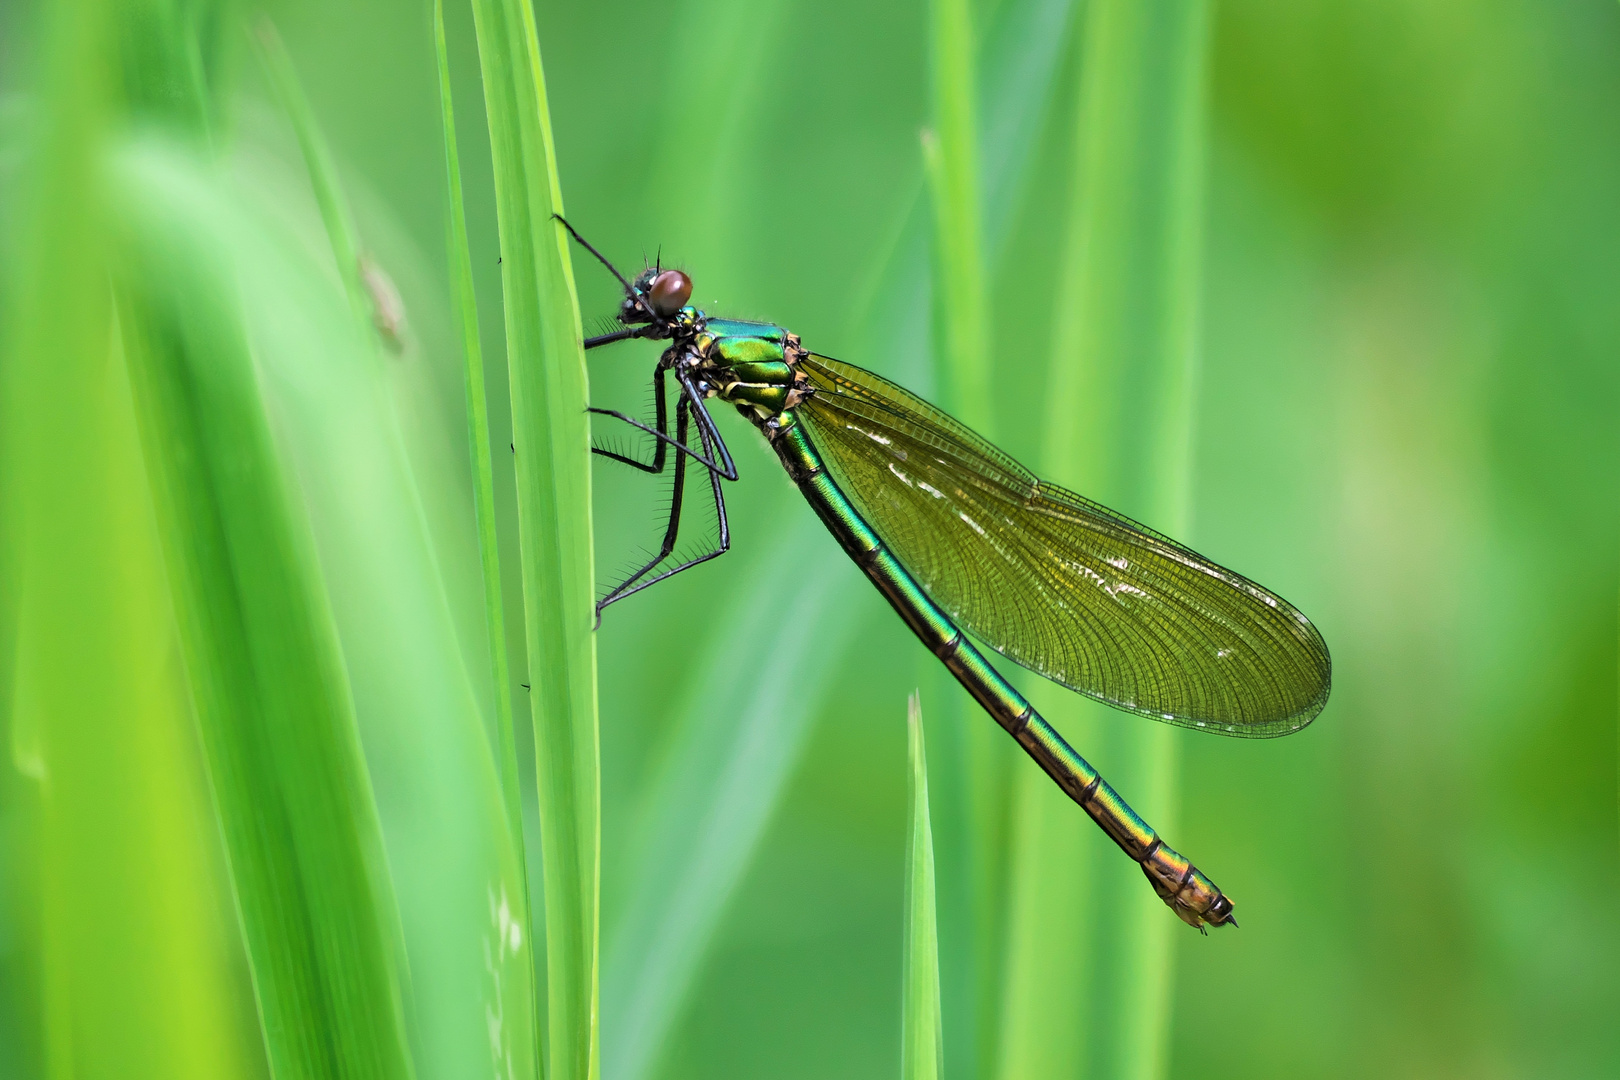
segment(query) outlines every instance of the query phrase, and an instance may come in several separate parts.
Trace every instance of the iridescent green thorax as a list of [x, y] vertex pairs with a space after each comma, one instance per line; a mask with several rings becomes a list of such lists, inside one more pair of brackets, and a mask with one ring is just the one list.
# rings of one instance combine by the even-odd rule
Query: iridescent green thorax
[[773, 324], [708, 318], [699, 310], [688, 308], [679, 314], [675, 339], [667, 355], [675, 365], [688, 365], [706, 395], [737, 405], [741, 412], [763, 428], [773, 428], [778, 417], [801, 402], [811, 389], [798, 366], [805, 354], [797, 336]]

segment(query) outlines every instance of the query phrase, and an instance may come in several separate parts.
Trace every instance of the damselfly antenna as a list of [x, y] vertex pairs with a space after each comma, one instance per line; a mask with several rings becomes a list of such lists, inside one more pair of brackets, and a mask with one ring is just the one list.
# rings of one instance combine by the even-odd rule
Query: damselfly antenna
[[[617, 318], [626, 324], [647, 322], [654, 324], [655, 336], [667, 336], [668, 323], [689, 301], [692, 291], [692, 282], [686, 274], [678, 270], [661, 270], [661, 246], [656, 267], [645, 271], [631, 284], [610, 261], [581, 236], [561, 215], [553, 214], [575, 240], [613, 273], [625, 289], [626, 299]], [[634, 336], [647, 335], [616, 333], [586, 340], [586, 347]]]
[[554, 218], [559, 221], [575, 240], [607, 268], [621, 284], [629, 296], [634, 297], [638, 294], [631, 284], [617, 269], [613, 264], [578, 233], [565, 218], [558, 214], [552, 214]]

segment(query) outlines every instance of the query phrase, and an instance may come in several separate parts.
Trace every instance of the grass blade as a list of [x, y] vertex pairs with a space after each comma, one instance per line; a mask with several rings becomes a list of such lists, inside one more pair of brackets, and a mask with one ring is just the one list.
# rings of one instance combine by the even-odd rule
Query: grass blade
[[1014, 216], [1030, 189], [1035, 172], [1035, 159], [1043, 144], [1043, 127], [1056, 96], [1055, 87], [1065, 56], [1079, 0], [1019, 0], [1002, 6], [986, 29], [979, 68], [982, 104], [978, 112], [986, 266], [995, 281], [994, 270], [1009, 244]]
[[[980, 188], [977, 45], [968, 0], [932, 0], [929, 6], [929, 69], [934, 129], [923, 134], [924, 165], [933, 208], [932, 264], [936, 378], [939, 402], [974, 429], [992, 437], [994, 425], [991, 336]], [[983, 717], [945, 672], [929, 657], [924, 660], [923, 686], [936, 688], [930, 722], [939, 734], [946, 865], [954, 869], [946, 900], [948, 910], [965, 907], [967, 940], [953, 932], [945, 945], [955, 963], [950, 996], [972, 1011], [952, 1024], [953, 1072], [964, 1077], [977, 1074], [994, 1055], [997, 973], [1001, 966], [999, 866], [1007, 760], [999, 731]], [[1009, 84], [997, 85], [996, 105], [1017, 100]]]
[[228, 287], [229, 263], [133, 175], [124, 174], [124, 220], [135, 230], [124, 274], [120, 317], [179, 619], [218, 810], [227, 844], [273, 1072], [279, 1077], [408, 1077], [414, 1074], [406, 1042], [396, 960], [397, 928], [370, 783], [362, 760], [347, 679], [309, 537], [274, 450], [252, 360]]
[[196, 767], [190, 695], [176, 655], [172, 598], [156, 530], [128, 381], [117, 347], [109, 273], [114, 257], [103, 165], [110, 121], [118, 112], [113, 11], [103, 8], [44, 11], [39, 130], [27, 160], [27, 187], [15, 204], [8, 189], [4, 310], [0, 330], [0, 576], [4, 646], [0, 726], [9, 728], [10, 753], [0, 772], [0, 820], [5, 821], [0, 977], [6, 1002], [4, 1072], [15, 1077], [86, 1075], [194, 1078], [263, 1074], [263, 1054], [255, 1032], [236, 1021], [251, 994], [232, 972], [236, 927], [215, 892], [222, 884], [209, 817], [208, 794]]
[[434, 0], [434, 26], [445, 143], [448, 188], [447, 237], [455, 317], [459, 327], [465, 372], [469, 451], [474, 477], [474, 499], [484, 591], [487, 631], [496, 706], [500, 766], [505, 808], [524, 887], [520, 925], [531, 927], [531, 907], [528, 896], [520, 781], [516, 754], [498, 540], [485, 378], [462, 186], [442, 0]]
[[[518, 923], [533, 940], [533, 920], [525, 851], [521, 788], [516, 749], [502, 587], [485, 376], [463, 194], [442, 0], [434, 0], [434, 26], [446, 156], [447, 182], [447, 248], [450, 264], [454, 312], [459, 328], [464, 363], [470, 459], [474, 477], [474, 500], [495, 705], [503, 801], [522, 885]], [[531, 1019], [530, 1075], [543, 1075], [539, 1043], [539, 1016]], [[531, 1009], [538, 1004], [532, 963], [524, 965], [523, 977], [528, 980]]]
[[522, 0], [473, 0], [492, 150], [502, 262], [530, 682], [536, 747], [547, 942], [547, 1076], [552, 1080], [585, 1080], [598, 1074], [598, 997], [600, 798], [589, 455], [588, 396], [580, 323], [566, 233], [551, 216], [562, 209], [534, 9]]
[[371, 340], [372, 304], [363, 282], [359, 239], [337, 178], [338, 174], [298, 80], [290, 58], [268, 17], [259, 20], [255, 35], [259, 58], [270, 80], [280, 105], [287, 114], [305, 160], [317, 204], [331, 244], [341, 280], [364, 341]]
[[[464, 665], [434, 659], [460, 656], [441, 561], [378, 341], [378, 334], [400, 343], [388, 304], [371, 285], [373, 273], [333, 161], [280, 39], [265, 21], [258, 34], [262, 60], [295, 131], [354, 323], [350, 362], [326, 368], [321, 378], [329, 395], [349, 402], [354, 431], [373, 424], [370, 459], [379, 467], [365, 493], [350, 501], [348, 512], [326, 505], [323, 553], [345, 579], [344, 627], [354, 672], [367, 676], [368, 748], [385, 767], [394, 792], [409, 786], [428, 815], [403, 812], [399, 797], [392, 798], [387, 837], [406, 904], [406, 947], [418, 983], [411, 996], [418, 1069], [426, 1076], [454, 1075], [472, 1066], [523, 1076], [539, 1073], [535, 1044], [533, 966], [524, 942], [531, 938], [519, 825], [514, 819], [515, 786], [498, 779], [500, 747], [492, 751]], [[388, 660], [410, 667], [410, 674], [384, 676], [388, 684], [415, 688], [409, 704], [377, 685], [374, 651], [352, 640], [359, 627], [373, 640], [394, 646]], [[303, 446], [334, 443], [329, 413], [298, 404], [284, 410], [296, 416]], [[354, 567], [353, 521], [369, 521], [388, 545], [365, 567]], [[313, 507], [326, 503], [323, 494], [354, 475], [343, 465], [327, 462], [317, 475], [302, 474]], [[409, 609], [411, 634], [374, 626], [381, 612]], [[498, 723], [496, 741], [510, 747], [511, 725]], [[434, 875], [434, 861], [458, 872]], [[341, 451], [331, 456], [341, 463], [354, 457]], [[516, 758], [504, 755], [513, 775]]]
[[484, 370], [459, 163], [448, 57], [445, 41], [442, 0], [434, 0], [434, 27], [445, 138], [448, 186], [447, 241], [452, 279], [453, 305], [460, 335], [465, 371], [469, 448], [474, 474], [475, 511], [484, 584], [486, 617], [500, 739], [501, 771], [509, 820], [514, 836], [521, 836], [521, 797], [512, 727], [512, 708], [496, 526], [492, 462]]
[[[646, 797], [634, 855], [636, 867], [623, 913], [616, 919], [604, 970], [613, 992], [604, 1009], [613, 1037], [606, 1050], [606, 1073], [616, 1080], [637, 1080], [657, 1073], [665, 1048], [729, 902], [755, 854], [778, 801], [797, 764], [826, 691], [826, 681], [813, 677], [817, 664], [840, 655], [859, 623], [860, 582], [837, 576], [843, 556], [818, 525], [792, 526], [789, 539], [761, 547], [771, 555], [760, 559], [739, 579], [751, 586], [737, 590], [739, 613], [725, 612], [716, 623], [741, 626], [739, 632], [720, 641], [692, 665], [698, 673], [684, 707], [673, 711], [675, 740]], [[789, 621], [749, 600], [768, 587], [783, 559], [802, 569], [803, 583], [783, 603], [796, 616]], [[755, 681], [736, 678], [734, 640], [756, 643], [762, 656], [779, 658], [766, 665], [767, 677]], [[819, 646], [813, 656], [795, 647], [812, 628]], [[783, 684], [802, 687], [784, 701]]]
[[923, 136], [924, 158], [935, 214], [935, 310], [940, 342], [942, 405], [976, 430], [990, 434], [990, 388], [989, 322], [984, 273], [978, 158], [976, 45], [968, 0], [934, 0], [930, 5], [930, 66], [934, 128]]
[[908, 746], [910, 770], [910, 827], [908, 832], [902, 1035], [902, 1080], [941, 1080], [944, 1074], [938, 942], [935, 902], [935, 866], [929, 807], [926, 757], [919, 695], [915, 691], [908, 700]]

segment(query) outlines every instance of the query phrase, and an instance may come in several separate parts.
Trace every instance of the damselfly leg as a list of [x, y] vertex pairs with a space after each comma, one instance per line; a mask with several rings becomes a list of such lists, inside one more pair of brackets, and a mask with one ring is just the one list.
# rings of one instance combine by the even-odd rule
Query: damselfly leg
[[[650, 464], [601, 446], [593, 445], [592, 452], [646, 472], [657, 474], [663, 471], [666, 446], [674, 447], [678, 454], [685, 454], [726, 480], [738, 479], [735, 467], [706, 410], [699, 404], [695, 405], [701, 415], [700, 426], [705, 425], [710, 437], [719, 444], [721, 462], [715, 462], [712, 455], [700, 454], [667, 434], [666, 408], [663, 381], [663, 367], [655, 370], [654, 383], [656, 429], [616, 410], [593, 407], [586, 409], [590, 413], [614, 418], [655, 438], [654, 460]], [[683, 386], [683, 399], [689, 390]]]
[[[670, 447], [675, 456], [668, 521], [657, 555], [603, 595], [596, 607], [598, 624], [604, 607], [728, 551], [731, 544], [721, 480], [737, 480], [737, 472], [728, 448], [704, 405], [704, 397], [684, 370], [675, 371], [680, 387], [675, 438], [669, 436], [664, 372], [669, 369], [667, 359], [655, 368], [653, 379], [655, 410], [653, 427], [614, 409], [590, 407], [590, 413], [616, 419], [654, 438], [654, 451], [651, 463], [595, 444], [591, 452], [648, 473], [663, 474]], [[626, 291], [619, 318], [632, 326], [584, 340], [586, 350], [633, 338], [668, 338], [669, 321], [690, 295], [690, 281], [678, 272], [648, 271], [634, 285], [562, 217], [554, 215], [572, 237], [611, 272]], [[655, 574], [658, 567], [673, 554], [679, 536], [688, 457], [707, 470], [715, 512], [718, 540], [713, 548]], [[701, 450], [692, 448], [689, 430], [695, 427]], [[650, 292], [636, 287], [645, 279], [650, 283]]]
[[[678, 449], [674, 462], [669, 515], [663, 539], [657, 555], [607, 593], [596, 605], [598, 623], [606, 606], [669, 578], [675, 574], [715, 558], [730, 549], [729, 529], [721, 480], [736, 475], [729, 453], [701, 402], [685, 387], [676, 408], [676, 438], [670, 442]], [[688, 455], [706, 467], [714, 503], [719, 541], [713, 549], [687, 559], [651, 577], [647, 577], [673, 553], [679, 536]], [[690, 427], [695, 427], [704, 454], [693, 453], [687, 445]], [[711, 461], [715, 456], [725, 461], [724, 471]], [[618, 455], [605, 455], [622, 460]]]

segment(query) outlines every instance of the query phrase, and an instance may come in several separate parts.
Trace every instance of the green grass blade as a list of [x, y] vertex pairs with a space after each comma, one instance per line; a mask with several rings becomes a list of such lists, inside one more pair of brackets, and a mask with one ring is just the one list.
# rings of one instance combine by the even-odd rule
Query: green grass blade
[[[994, 420], [990, 310], [986, 277], [980, 159], [978, 45], [968, 0], [931, 0], [929, 7], [929, 67], [933, 129], [923, 135], [924, 165], [933, 208], [932, 297], [938, 401], [979, 432], [993, 436]], [[952, 1072], [968, 1077], [982, 1068], [994, 1052], [997, 987], [1001, 953], [998, 827], [1005, 799], [1007, 757], [995, 743], [1002, 738], [937, 664], [926, 658], [923, 686], [937, 689], [930, 722], [944, 737], [936, 741], [945, 752], [941, 797], [945, 810], [947, 857], [961, 869], [970, 941], [948, 944], [959, 964], [951, 996], [971, 1001], [972, 1022], [953, 1025], [952, 1042], [962, 1050], [953, 1057]], [[1010, 100], [1007, 84], [999, 84], [997, 102]]]
[[[469, 449], [474, 481], [474, 501], [495, 701], [504, 804], [521, 869], [524, 863], [521, 792], [515, 745], [496, 514], [485, 377], [461, 179], [442, 0], [434, 0], [434, 26], [445, 143], [448, 188], [447, 239], [454, 309], [464, 361]], [[523, 926], [529, 927], [526, 869], [523, 874], [525, 884]]]
[[[502, 799], [493, 732], [471, 680], [485, 673], [475, 544], [449, 550], [472, 565], [459, 569], [473, 617], [458, 625], [447, 605], [442, 565], [421, 517], [421, 467], [466, 456], [454, 422], [465, 403], [453, 382], [442, 429], [401, 425], [397, 378], [409, 378], [416, 354], [378, 359], [369, 327], [359, 328], [333, 270], [330, 249], [297, 160], [286, 163], [282, 186], [262, 200], [187, 178], [180, 166], [146, 148], [142, 167], [160, 173], [156, 182], [186, 201], [195, 228], [219, 237], [229, 251], [278, 440], [309, 513], [356, 703], [360, 731], [377, 798], [410, 968], [408, 1016], [419, 1076], [426, 1080], [478, 1070], [534, 1076], [531, 949], [513, 922], [520, 914], [523, 885]], [[472, 500], [466, 484], [438, 504], [464, 515]], [[479, 635], [479, 649], [464, 650], [458, 630]], [[427, 304], [433, 284], [422, 281], [414, 311]]]
[[[522, 796], [516, 749], [502, 587], [485, 376], [463, 194], [442, 0], [434, 0], [434, 26], [447, 168], [447, 248], [450, 264], [454, 313], [459, 330], [464, 364], [470, 461], [473, 469], [475, 511], [494, 693], [503, 799], [522, 885], [519, 923], [533, 940], [532, 906], [529, 894], [523, 827]], [[531, 1075], [543, 1075], [539, 1043], [539, 1016], [532, 1018]], [[533, 985], [534, 964], [524, 966], [524, 977], [530, 981], [529, 999], [534, 1006], [539, 1001]]]
[[582, 1080], [597, 1075], [600, 813], [595, 640], [592, 632], [594, 597], [586, 373], [567, 235], [551, 215], [562, 210], [537, 29], [532, 8], [521, 0], [474, 0], [474, 9], [493, 159], [502, 261], [530, 683], [536, 747], [547, 944], [547, 1075], [550, 1080]]
[[980, 432], [990, 434], [990, 331], [984, 272], [978, 156], [976, 46], [968, 0], [934, 0], [929, 5], [930, 56], [933, 126], [923, 137], [925, 165], [931, 191], [935, 221], [935, 316], [940, 338], [940, 380], [944, 407]]
[[255, 42], [260, 60], [269, 78], [279, 103], [288, 116], [307, 166], [315, 197], [354, 316], [364, 332], [362, 340], [371, 340], [372, 300], [368, 297], [362, 276], [360, 242], [337, 178], [338, 174], [287, 52], [269, 19], [263, 17], [255, 28]]
[[[674, 741], [648, 789], [634, 851], [635, 871], [606, 953], [604, 971], [615, 992], [604, 1009], [612, 1034], [605, 1058], [613, 1077], [634, 1080], [658, 1073], [662, 1056], [730, 901], [756, 853], [776, 805], [799, 760], [828, 687], [815, 673], [819, 666], [840, 655], [860, 622], [861, 581], [837, 577], [845, 557], [817, 524], [795, 525], [759, 546], [757, 561], [741, 574], [735, 609], [718, 612], [717, 623], [740, 626], [739, 632], [691, 662], [696, 673], [682, 706], [671, 710]], [[734, 640], [755, 642], [762, 655], [793, 658], [789, 663], [771, 666], [768, 679], [737, 679]], [[803, 584], [785, 597], [783, 608], [758, 605], [753, 599], [774, 580], [783, 561], [800, 569]], [[818, 646], [813, 654], [797, 647], [812, 629]], [[781, 685], [802, 687], [784, 701]], [[779, 618], [782, 609], [794, 612], [792, 620]]]
[[279, 1077], [410, 1077], [413, 1071], [405, 1033], [396, 959], [397, 929], [371, 787], [361, 755], [350, 692], [308, 531], [275, 453], [249, 348], [236, 314], [228, 262], [192, 229], [177, 205], [162, 206], [135, 173], [120, 174], [124, 220], [134, 230], [122, 279], [120, 317], [181, 630], [220, 820], [228, 849], [273, 1072]]
[[908, 730], [910, 827], [908, 832], [902, 1035], [902, 1080], [940, 1080], [944, 1075], [939, 959], [935, 900], [935, 871], [932, 829], [930, 821], [926, 756], [919, 695], [915, 691], [908, 700]]
[[[262, 60], [296, 134], [352, 316], [355, 365], [329, 369], [324, 379], [331, 394], [353, 393], [355, 430], [374, 424], [370, 460], [383, 467], [365, 495], [352, 501], [350, 512], [328, 510], [325, 554], [344, 567], [344, 597], [369, 594], [371, 605], [345, 604], [346, 626], [374, 625], [379, 612], [414, 607], [409, 636], [394, 625], [370, 636], [395, 643], [394, 663], [411, 665], [411, 675], [387, 681], [415, 684], [419, 695], [408, 705], [368, 684], [368, 749], [386, 766], [391, 783], [414, 785], [420, 805], [433, 805], [432, 826], [398, 808], [385, 823], [397, 880], [405, 894], [406, 947], [417, 982], [410, 997], [418, 1068], [425, 1076], [452, 1075], [468, 1067], [497, 1068], [514, 1075], [539, 1073], [535, 1042], [533, 972], [524, 940], [531, 939], [520, 827], [514, 820], [515, 787], [498, 780], [500, 748], [491, 752], [451, 621], [445, 575], [397, 406], [387, 393], [388, 369], [377, 349], [378, 333], [389, 336], [388, 305], [374, 293], [356, 225], [331, 156], [278, 35], [263, 22], [258, 35]], [[358, 570], [343, 557], [353, 553], [351, 522], [365, 515], [391, 543], [370, 566]], [[300, 437], [312, 443], [331, 442], [333, 427], [320, 409], [296, 408]], [[302, 479], [313, 492], [325, 492], [351, 476], [347, 468], [329, 462], [319, 480], [305, 472]], [[448, 882], [438, 881], [423, 856], [459, 866]], [[350, 639], [345, 646], [369, 671], [375, 651]], [[392, 554], [395, 577], [391, 583], [378, 573]], [[511, 741], [510, 725], [497, 724], [497, 743]], [[479, 994], [493, 997], [487, 1009], [478, 1007]], [[407, 659], [436, 641], [419, 661]], [[434, 752], [402, 752], [402, 744], [420, 748]]]
[[979, 66], [981, 101], [978, 116], [984, 242], [990, 281], [998, 281], [999, 259], [1008, 247], [1016, 214], [1032, 191], [1048, 116], [1058, 98], [1057, 85], [1080, 0], [1015, 0], [1000, 7], [986, 28]]
[[[361, 761], [348, 689], [306, 534], [276, 461], [256, 378], [219, 253], [195, 247], [184, 216], [155, 215], [144, 191], [109, 163], [107, 132], [96, 131], [49, 186], [51, 199], [67, 199], [75, 229], [103, 230], [87, 244], [73, 244], [72, 264], [86, 279], [62, 281], [65, 302], [96, 298], [62, 327], [55, 349], [27, 350], [35, 388], [48, 391], [30, 423], [50, 423], [50, 407], [108, 420], [100, 438], [117, 437], [121, 425], [96, 404], [120, 373], [119, 344], [133, 384], [134, 414], [151, 489], [125, 471], [120, 494], [158, 514], [74, 529], [75, 539], [25, 575], [43, 584], [81, 554], [80, 587], [97, 588], [100, 569], [141, 559], [141, 529], [160, 538], [194, 706], [225, 840], [272, 1069], [280, 1076], [407, 1077], [411, 1074], [389, 928], [392, 911], [369, 784]], [[48, 975], [49, 1055], [54, 1072], [141, 1069], [139, 1049], [118, 1034], [135, 1035], [140, 1011], [102, 1012], [119, 991], [135, 990], [172, 1009], [185, 1005], [133, 970], [103, 972], [95, 995], [79, 995], [74, 961], [98, 948], [88, 922], [74, 922], [74, 904], [119, 893], [85, 891], [70, 869], [92, 847], [73, 848], [72, 823], [94, 813], [98, 798], [115, 798], [145, 760], [133, 755], [96, 781], [82, 768], [95, 760], [73, 752], [91, 747], [45, 740], [42, 767], [63, 766], [62, 862], [47, 878], [47, 895], [68, 963]], [[129, 602], [156, 579], [132, 572], [103, 598], [113, 617], [91, 624], [160, 644], [172, 632], [168, 620], [136, 630]], [[72, 102], [111, 92], [101, 80], [114, 62], [103, 53], [67, 97]], [[128, 689], [132, 701], [148, 703], [150, 671], [120, 681], [116, 655], [106, 670], [109, 690]], [[87, 516], [128, 513], [131, 506], [99, 503], [93, 474], [82, 493]], [[28, 692], [49, 695], [81, 683], [60, 671]], [[137, 741], [161, 733], [150, 709], [126, 736]], [[41, 527], [73, 523], [47, 507], [25, 518]], [[132, 85], [164, 83], [174, 72], [128, 71]], [[83, 43], [108, 30], [93, 10], [83, 18]], [[135, 50], [122, 59], [137, 66], [155, 54]], [[60, 883], [79, 886], [68, 895], [48, 896]], [[49, 248], [64, 251], [59, 220]], [[74, 741], [95, 736], [89, 724], [74, 731]], [[113, 738], [94, 748], [103, 755], [119, 746]], [[176, 867], [162, 862], [145, 870], [171, 874]], [[48, 433], [52, 444], [72, 427], [58, 426]], [[138, 458], [126, 450], [115, 457], [131, 467]], [[49, 659], [52, 633], [40, 638]], [[189, 1068], [182, 1048], [173, 1064]], [[96, 706], [80, 689], [78, 705]], [[94, 438], [76, 446], [95, 453]], [[37, 459], [49, 469], [54, 451]]]
[[6, 652], [0, 722], [11, 738], [0, 776], [4, 895], [0, 902], [3, 1070], [8, 1077], [116, 1075], [133, 1079], [263, 1075], [263, 1053], [250, 1023], [251, 993], [232, 971], [236, 938], [215, 856], [208, 793], [196, 767], [190, 696], [176, 654], [171, 593], [157, 537], [130, 391], [117, 347], [109, 273], [113, 256], [103, 164], [109, 121], [120, 109], [111, 53], [118, 36], [109, 8], [44, 11], [38, 135], [30, 149], [21, 193], [7, 188], [6, 252], [0, 330], [0, 586]]

